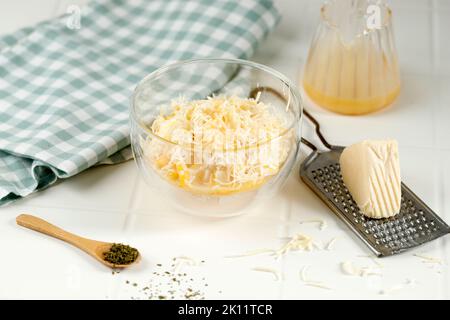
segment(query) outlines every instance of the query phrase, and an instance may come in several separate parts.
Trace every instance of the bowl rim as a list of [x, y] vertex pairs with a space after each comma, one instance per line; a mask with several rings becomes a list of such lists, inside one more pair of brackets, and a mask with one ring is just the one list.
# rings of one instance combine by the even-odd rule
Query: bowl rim
[[[261, 142], [259, 141], [254, 145], [239, 148], [239, 150], [245, 150], [269, 143], [284, 136], [287, 133], [294, 128], [297, 122], [301, 125], [301, 121], [303, 116], [303, 104], [302, 97], [299, 90], [296, 85], [294, 85], [290, 79], [280, 72], [272, 68], [262, 64], [248, 60], [232, 58], [194, 58], [170, 63], [166, 64], [150, 73], [140, 80], [133, 91], [130, 107], [130, 120], [135, 124], [143, 131], [153, 137], [165, 143], [180, 147], [187, 147], [187, 145], [183, 145], [164, 138], [154, 133], [146, 126], [139, 121], [136, 111], [135, 99], [138, 91], [143, 84], [152, 79], [164, 73], [182, 66], [198, 63], [217, 63], [238, 64], [261, 70], [272, 75], [285, 84], [288, 88], [291, 96], [293, 96], [298, 101], [298, 105], [293, 107], [298, 108], [298, 112], [294, 118], [286, 129], [276, 136]], [[291, 103], [292, 102], [288, 101], [290, 107]]]

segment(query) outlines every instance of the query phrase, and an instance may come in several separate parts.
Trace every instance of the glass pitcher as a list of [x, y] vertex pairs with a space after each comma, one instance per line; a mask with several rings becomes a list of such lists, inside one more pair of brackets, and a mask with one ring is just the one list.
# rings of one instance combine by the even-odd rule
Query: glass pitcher
[[324, 4], [321, 9], [321, 21], [314, 39], [311, 45], [303, 76], [302, 83], [304, 90], [311, 99], [319, 105], [334, 112], [345, 114], [358, 115], [373, 112], [390, 105], [396, 98], [400, 91], [400, 77], [392, 27], [392, 12], [385, 4], [379, 1], [361, 0], [333, 0]]

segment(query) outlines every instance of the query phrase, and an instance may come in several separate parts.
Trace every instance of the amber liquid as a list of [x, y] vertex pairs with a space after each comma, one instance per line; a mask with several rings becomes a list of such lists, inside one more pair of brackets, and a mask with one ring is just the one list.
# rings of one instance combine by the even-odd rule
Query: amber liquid
[[343, 45], [338, 38], [330, 42], [317, 42], [311, 49], [305, 69], [302, 83], [305, 91], [314, 102], [323, 107], [338, 113], [355, 115], [369, 113], [383, 108], [391, 104], [396, 98], [400, 91], [400, 83], [397, 60], [394, 53], [385, 52], [375, 47], [369, 41], [357, 40], [350, 45]]

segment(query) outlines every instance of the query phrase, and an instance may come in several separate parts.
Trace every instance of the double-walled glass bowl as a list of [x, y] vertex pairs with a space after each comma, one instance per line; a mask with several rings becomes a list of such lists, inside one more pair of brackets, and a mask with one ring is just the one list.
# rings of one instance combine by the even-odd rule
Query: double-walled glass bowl
[[[265, 66], [248, 61], [232, 59], [199, 59], [176, 63], [163, 67], [144, 78], [138, 85], [133, 95], [131, 109], [131, 141], [134, 154], [140, 173], [156, 195], [166, 198], [168, 202], [179, 210], [193, 214], [219, 217], [235, 215], [243, 213], [255, 204], [261, 204], [266, 201], [279, 190], [287, 178], [298, 156], [299, 150], [302, 108], [300, 97], [295, 85], [280, 73]], [[241, 145], [232, 144], [228, 147], [216, 149], [209, 144], [204, 143], [205, 139], [187, 143], [176, 142], [161, 135], [156, 134], [152, 127], [156, 119], [169, 119], [174, 107], [174, 101], [202, 101], [217, 97], [225, 100], [229, 97], [252, 105], [260, 103], [267, 107], [266, 118], [257, 123], [261, 136], [250, 138], [248, 143]], [[266, 136], [264, 130], [273, 124], [263, 122], [270, 115], [276, 117], [283, 125], [276, 135]], [[239, 129], [226, 133], [231, 135], [246, 131], [245, 123], [241, 123]], [[215, 132], [211, 139], [217, 139], [221, 132]]]

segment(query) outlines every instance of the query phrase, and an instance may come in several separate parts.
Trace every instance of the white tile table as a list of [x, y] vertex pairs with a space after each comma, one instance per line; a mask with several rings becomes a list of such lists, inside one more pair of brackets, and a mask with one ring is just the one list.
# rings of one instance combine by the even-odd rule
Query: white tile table
[[[360, 266], [376, 266], [375, 261], [363, 256], [370, 253], [299, 179], [295, 169], [282, 193], [265, 205], [237, 218], [218, 220], [196, 218], [177, 213], [143, 183], [133, 163], [129, 162], [121, 165], [91, 169], [75, 177], [0, 210], [0, 241], [3, 259], [0, 271], [0, 298], [54, 298], [139, 299], [148, 297], [141, 289], [154, 277], [153, 271], [170, 267], [173, 257], [188, 256], [204, 262], [197, 266], [184, 266], [180, 271], [193, 278], [192, 288], [201, 290], [206, 298], [258, 298], [267, 299], [354, 298], [359, 299], [450, 298], [450, 237], [443, 238], [406, 253], [381, 260], [380, 276], [354, 277], [341, 273], [340, 262], [351, 261]], [[344, 145], [366, 138], [394, 138], [399, 140], [403, 180], [450, 224], [450, 44], [447, 39], [450, 28], [450, 7], [447, 0], [392, 0], [397, 43], [402, 73], [403, 91], [394, 106], [381, 112], [357, 118], [333, 114], [306, 103], [306, 107], [318, 118], [331, 142]], [[254, 59], [277, 69], [296, 81], [317, 23], [319, 0], [277, 0], [283, 19], [275, 32], [261, 45]], [[38, 215], [71, 231], [93, 238], [131, 243], [140, 249], [144, 257], [142, 263], [135, 268], [115, 275], [84, 254], [59, 241], [16, 226], [14, 218], [23, 211]], [[33, 1], [0, 1], [0, 34], [7, 33], [61, 13], [71, 4], [84, 4], [85, 0], [49, 0]], [[318, 243], [324, 244], [336, 237], [335, 245], [331, 251], [294, 252], [278, 260], [266, 255], [232, 259], [224, 257], [255, 249], [281, 247], [287, 237], [300, 232], [311, 235]], [[309, 265], [308, 273], [311, 280], [320, 280], [332, 290], [307, 286], [300, 279], [300, 269]], [[300, 224], [301, 220], [318, 219], [326, 220], [328, 227], [321, 231], [316, 224]], [[283, 278], [276, 282], [272, 273], [254, 272], [252, 268], [273, 268]], [[427, 263], [413, 254], [430, 256], [442, 259], [442, 264]], [[415, 282], [390, 293], [389, 288], [404, 283], [409, 279]], [[304, 134], [311, 137], [312, 131], [305, 125]]]

